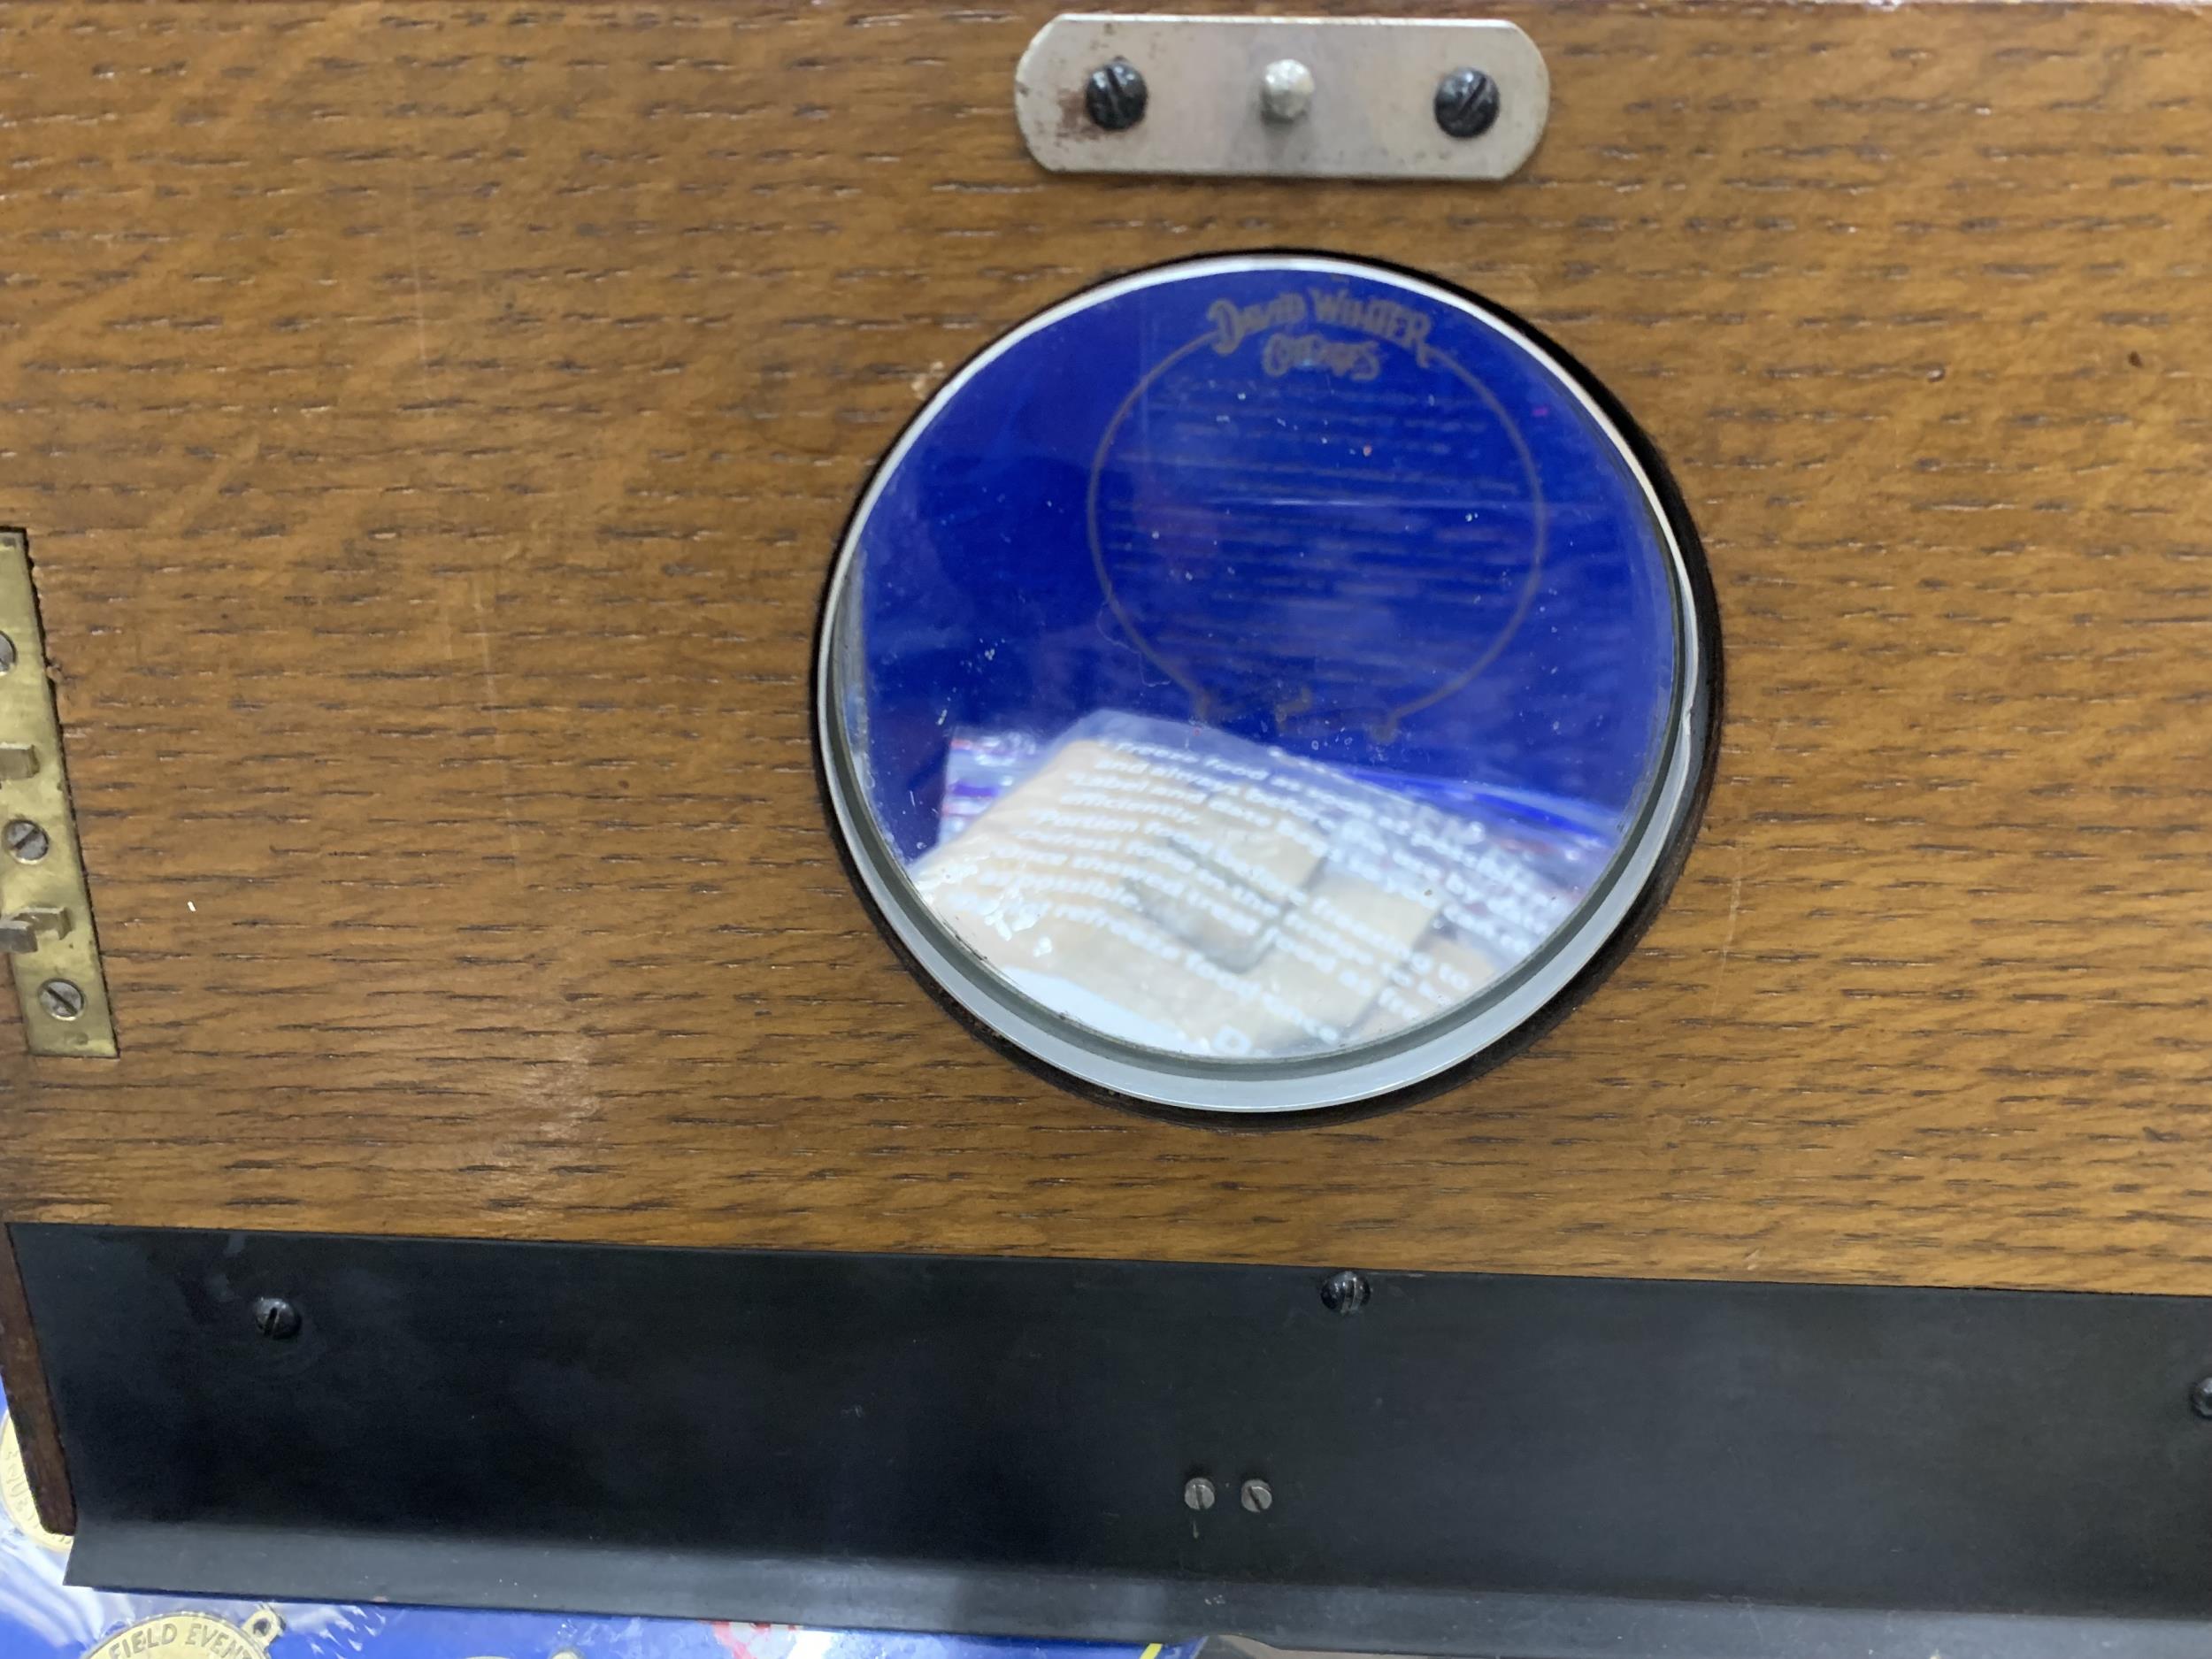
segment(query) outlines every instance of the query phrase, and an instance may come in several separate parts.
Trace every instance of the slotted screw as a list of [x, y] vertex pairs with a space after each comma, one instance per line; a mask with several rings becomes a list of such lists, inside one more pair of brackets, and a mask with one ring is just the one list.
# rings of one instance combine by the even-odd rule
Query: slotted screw
[[40, 987], [37, 994], [41, 1006], [50, 1017], [63, 1020], [73, 1020], [81, 1016], [87, 1004], [84, 994], [77, 985], [65, 979], [56, 979], [45, 981]]
[[1143, 120], [1149, 94], [1143, 74], [1125, 59], [1117, 58], [1094, 70], [1085, 84], [1085, 107], [1092, 121], [1102, 129], [1114, 133], [1129, 129]]
[[1331, 1274], [1322, 1281], [1320, 1294], [1324, 1305], [1332, 1311], [1347, 1316], [1357, 1313], [1367, 1302], [1371, 1294], [1369, 1283], [1361, 1273], [1348, 1270], [1341, 1270]]
[[1448, 73], [1439, 83], [1433, 102], [1436, 122], [1446, 134], [1456, 139], [1474, 138], [1489, 130], [1500, 112], [1501, 95], [1495, 80], [1479, 69], [1465, 66]]

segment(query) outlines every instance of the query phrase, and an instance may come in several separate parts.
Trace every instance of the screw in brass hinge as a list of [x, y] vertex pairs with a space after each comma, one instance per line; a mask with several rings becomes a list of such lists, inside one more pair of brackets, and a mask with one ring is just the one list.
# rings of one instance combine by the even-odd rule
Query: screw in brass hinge
[[0, 530], [0, 949], [8, 953], [30, 1051], [42, 1055], [114, 1057], [115, 1036], [63, 765], [58, 726], [40, 628], [27, 537], [19, 530]]

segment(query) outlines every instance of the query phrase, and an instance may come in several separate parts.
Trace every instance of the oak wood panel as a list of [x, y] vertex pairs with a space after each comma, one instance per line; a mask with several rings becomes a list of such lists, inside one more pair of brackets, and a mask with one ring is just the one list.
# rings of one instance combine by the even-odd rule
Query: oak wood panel
[[[1532, 166], [1499, 188], [1076, 180], [1036, 171], [1013, 128], [1010, 67], [1048, 5], [943, 8], [838, 4], [29, 7], [0, 27], [0, 518], [29, 529], [124, 1056], [114, 1064], [5, 1057], [0, 1200], [15, 1217], [623, 1240], [2199, 1291], [2212, 1288], [2212, 104], [2207, 15], [2181, 6], [1507, 5], [1550, 58], [1553, 124]], [[979, 1046], [905, 977], [847, 888], [818, 804], [805, 705], [809, 635], [834, 539], [873, 458], [952, 365], [1041, 305], [1102, 276], [1179, 254], [1291, 244], [1417, 263], [1532, 317], [1609, 381], [1667, 453], [1709, 544], [1727, 634], [1730, 702], [1709, 820], [1673, 902], [1614, 979], [1534, 1050], [1444, 1097], [1356, 1125], [1250, 1134], [1157, 1124], [1064, 1094]]]
[[6, 1419], [13, 1425], [32, 1503], [40, 1525], [54, 1534], [69, 1535], [76, 1530], [76, 1511], [68, 1471], [11, 1234], [0, 1227], [0, 1372], [6, 1383]]

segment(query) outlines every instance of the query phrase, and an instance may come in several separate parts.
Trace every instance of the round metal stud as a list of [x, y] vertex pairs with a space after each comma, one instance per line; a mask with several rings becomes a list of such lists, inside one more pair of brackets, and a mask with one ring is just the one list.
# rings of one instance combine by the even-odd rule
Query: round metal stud
[[1269, 64], [1263, 72], [1261, 86], [1261, 105], [1263, 117], [1271, 123], [1285, 126], [1300, 120], [1309, 112], [1315, 90], [1315, 79], [1309, 66], [1297, 60], [1286, 58]]

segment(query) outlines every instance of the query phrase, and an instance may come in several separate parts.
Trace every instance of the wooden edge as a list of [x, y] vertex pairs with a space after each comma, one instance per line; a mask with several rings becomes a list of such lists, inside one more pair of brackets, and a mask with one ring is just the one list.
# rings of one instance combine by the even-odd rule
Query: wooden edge
[[73, 1536], [77, 1518], [63, 1450], [14, 1249], [12, 1226], [0, 1225], [0, 1386], [4, 1386], [9, 1416], [13, 1419], [39, 1523], [51, 1532]]

